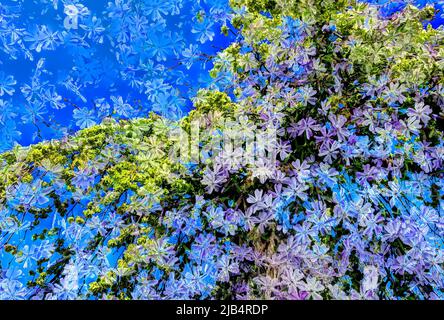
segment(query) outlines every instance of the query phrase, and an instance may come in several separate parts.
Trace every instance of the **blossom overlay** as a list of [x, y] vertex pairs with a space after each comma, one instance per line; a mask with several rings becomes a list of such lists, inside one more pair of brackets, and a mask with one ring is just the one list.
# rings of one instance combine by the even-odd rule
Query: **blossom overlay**
[[27, 145], [55, 138], [63, 138], [77, 131], [99, 123], [106, 117], [125, 119], [147, 116], [150, 111], [154, 111], [166, 117], [178, 119], [187, 112], [191, 104], [189, 98], [195, 95], [196, 89], [212, 82], [207, 72], [211, 67], [211, 57], [229, 43], [230, 35], [226, 31], [230, 12], [226, 0], [37, 0], [1, 0], [0, 8], [0, 152], [8, 151], [16, 144]]
[[[348, 0], [231, 0], [230, 20], [225, 29], [236, 35], [232, 43], [214, 57], [210, 73], [218, 87], [201, 88], [192, 99], [193, 111], [177, 121], [153, 110], [148, 117], [120, 119], [108, 115], [99, 124], [85, 106], [73, 114], [81, 131], [69, 136], [24, 147], [16, 146], [0, 156], [0, 299], [340, 299], [444, 299], [444, 29], [429, 25], [437, 13], [434, 3], [406, 3], [389, 13], [374, 4]], [[84, 13], [78, 6], [67, 11], [64, 23], [70, 29]], [[14, 78], [0, 75], [0, 96], [12, 93]], [[114, 95], [114, 106], [123, 114], [132, 107], [130, 103]], [[203, 42], [212, 36], [204, 24], [195, 29]], [[36, 43], [36, 50], [50, 44]], [[192, 56], [193, 46], [184, 54]]]

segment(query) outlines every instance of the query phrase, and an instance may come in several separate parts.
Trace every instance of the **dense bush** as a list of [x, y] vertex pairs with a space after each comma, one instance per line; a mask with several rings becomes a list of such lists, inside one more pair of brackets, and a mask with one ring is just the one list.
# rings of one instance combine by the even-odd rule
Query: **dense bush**
[[[177, 123], [153, 114], [148, 118], [117, 122], [109, 119], [70, 138], [22, 148], [0, 155], [0, 217], [3, 272], [0, 277], [0, 297], [43, 299], [205, 299], [426, 299], [443, 298], [444, 181], [443, 177], [444, 55], [444, 31], [426, 25], [435, 13], [431, 6], [421, 9], [411, 6], [384, 18], [374, 6], [353, 1], [276, 0], [272, 1], [232, 0], [235, 14], [231, 22], [239, 36], [235, 42], [217, 56], [211, 76], [222, 79], [224, 91], [200, 90], [194, 101], [196, 109]], [[200, 159], [176, 158], [178, 130], [191, 135], [199, 128]], [[226, 136], [252, 142], [259, 134], [272, 136], [265, 145], [249, 144], [260, 157], [245, 157], [248, 142], [235, 148], [217, 137]]]

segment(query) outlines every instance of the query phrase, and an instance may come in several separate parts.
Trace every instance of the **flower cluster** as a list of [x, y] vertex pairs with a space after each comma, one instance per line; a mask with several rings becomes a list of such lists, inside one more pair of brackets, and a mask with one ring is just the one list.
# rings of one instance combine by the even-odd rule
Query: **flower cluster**
[[[433, 6], [405, 5], [387, 17], [375, 5], [348, 0], [279, 0], [271, 1], [231, 0], [234, 14], [230, 22], [240, 36], [216, 57], [210, 73], [220, 90], [200, 90], [193, 100], [195, 110], [178, 122], [152, 113], [149, 118], [118, 121], [112, 119], [83, 130], [74, 136], [24, 148], [18, 147], [0, 156], [0, 205], [1, 249], [0, 299], [438, 299], [444, 299], [444, 30], [427, 24], [435, 15]], [[173, 160], [170, 152], [176, 148], [171, 133], [178, 128], [192, 134], [197, 122], [201, 133], [198, 162]], [[214, 149], [214, 137], [225, 132], [246, 142], [236, 148], [222, 139]], [[253, 132], [274, 136], [264, 145], [249, 141]], [[132, 107], [119, 98], [114, 98], [123, 110]], [[249, 146], [258, 152], [245, 158]], [[231, 120], [239, 125], [226, 127]]]

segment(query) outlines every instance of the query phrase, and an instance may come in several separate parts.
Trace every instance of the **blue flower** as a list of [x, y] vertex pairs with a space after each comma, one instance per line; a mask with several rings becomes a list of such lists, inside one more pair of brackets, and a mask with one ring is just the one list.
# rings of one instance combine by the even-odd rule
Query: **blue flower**
[[74, 110], [73, 115], [73, 117], [76, 121], [76, 125], [80, 127], [82, 129], [90, 127], [96, 124], [96, 118], [94, 114], [94, 111], [89, 109], [85, 107], [82, 108]]
[[203, 44], [204, 43], [208, 41], [212, 41], [215, 35], [214, 31], [212, 29], [214, 24], [206, 18], [204, 21], [193, 25], [193, 27], [191, 31], [196, 34], [197, 34], [198, 41]]
[[12, 75], [6, 75], [5, 73], [1, 72], [0, 73], [0, 97], [4, 95], [5, 94], [7, 94], [11, 96], [14, 94], [15, 90], [13, 87], [15, 86], [17, 82], [16, 81]]

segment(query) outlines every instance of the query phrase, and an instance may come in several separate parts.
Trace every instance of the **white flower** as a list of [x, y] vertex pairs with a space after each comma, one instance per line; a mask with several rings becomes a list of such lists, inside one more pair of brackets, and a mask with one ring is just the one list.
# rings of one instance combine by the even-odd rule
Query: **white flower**
[[373, 266], [365, 266], [364, 269], [364, 277], [362, 283], [362, 287], [364, 292], [370, 291], [374, 290], [378, 288], [378, 281], [379, 275], [377, 267]]

